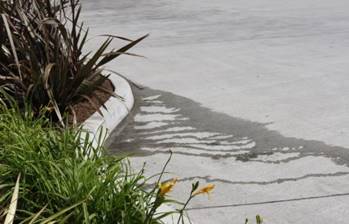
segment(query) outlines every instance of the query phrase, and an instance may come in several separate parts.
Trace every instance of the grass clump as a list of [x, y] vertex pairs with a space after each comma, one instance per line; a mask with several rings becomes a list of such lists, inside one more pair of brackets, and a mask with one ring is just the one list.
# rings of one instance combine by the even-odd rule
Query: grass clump
[[[49, 218], [54, 221], [60, 223], [156, 223], [155, 215], [149, 212], [153, 207], [153, 198], [156, 192], [147, 193], [144, 189], [145, 179], [142, 173], [131, 173], [128, 163], [117, 157], [103, 155], [99, 156], [91, 156], [89, 152], [94, 151], [103, 151], [102, 147], [93, 148], [87, 141], [82, 144], [79, 139], [82, 131], [69, 129], [59, 130], [51, 125], [44, 117], [34, 118], [30, 112], [24, 114], [12, 109], [1, 106], [0, 112], [0, 223], [4, 221], [17, 178], [20, 174], [17, 209], [15, 217], [15, 223], [27, 223], [35, 218], [34, 223], [43, 223]], [[89, 159], [85, 158], [89, 153]]]

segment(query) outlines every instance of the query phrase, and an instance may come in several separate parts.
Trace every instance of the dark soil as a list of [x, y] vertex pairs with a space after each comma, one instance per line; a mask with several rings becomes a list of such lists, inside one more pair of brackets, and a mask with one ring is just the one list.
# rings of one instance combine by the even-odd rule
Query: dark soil
[[[82, 101], [77, 104], [74, 105], [73, 108], [75, 110], [77, 122], [79, 124], [83, 122], [87, 119], [94, 113], [98, 110], [96, 109], [99, 108], [111, 97], [111, 95], [102, 91], [98, 90], [96, 90], [95, 95], [97, 95], [97, 97], [93, 96], [91, 96], [91, 100], [92, 100], [95, 106], [91, 105], [87, 100]], [[103, 83], [101, 87], [107, 89], [111, 91], [114, 91], [114, 87], [111, 81], [108, 79]]]

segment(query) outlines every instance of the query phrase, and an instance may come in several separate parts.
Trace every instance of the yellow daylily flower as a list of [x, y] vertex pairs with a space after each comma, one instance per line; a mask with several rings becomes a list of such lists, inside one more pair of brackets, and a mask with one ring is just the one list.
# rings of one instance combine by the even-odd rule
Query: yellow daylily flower
[[213, 184], [207, 184], [207, 185], [194, 192], [193, 195], [205, 194], [209, 195], [207, 196], [210, 197], [210, 193], [212, 192], [215, 187], [215, 185]]
[[173, 178], [172, 180], [164, 183], [160, 184], [159, 189], [160, 189], [160, 193], [158, 193], [162, 196], [164, 196], [169, 192], [170, 192], [176, 183], [178, 179], [179, 178]]

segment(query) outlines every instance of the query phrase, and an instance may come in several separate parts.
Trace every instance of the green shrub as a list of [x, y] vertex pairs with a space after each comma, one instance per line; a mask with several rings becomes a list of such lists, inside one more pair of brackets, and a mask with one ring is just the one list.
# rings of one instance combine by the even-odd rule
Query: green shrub
[[[104, 65], [122, 54], [130, 54], [126, 52], [146, 37], [142, 37], [134, 41], [116, 36], [109, 36], [95, 53], [90, 52], [86, 54], [82, 53], [87, 40], [88, 31], [84, 31], [83, 25], [79, 20], [81, 9], [79, 0], [60, 0], [56, 1], [44, 0], [18, 0], [14, 1], [0, 1], [0, 85], [21, 104], [24, 105], [24, 99], [29, 99], [35, 113], [46, 107], [53, 111], [54, 118], [62, 121], [62, 113], [69, 113], [74, 114], [72, 106], [82, 101], [87, 101], [98, 110], [91, 99], [91, 95], [98, 98], [95, 93], [96, 89], [111, 94], [116, 94], [100, 86], [109, 77], [102, 75]], [[108, 51], [107, 49], [115, 37], [129, 42], [125, 46], [117, 50]]]
[[[32, 113], [19, 113], [15, 108], [9, 109], [2, 107], [0, 111], [0, 217], [1, 224], [6, 214], [6, 210], [10, 204], [11, 198], [17, 177], [20, 175], [19, 192], [15, 223], [27, 223], [37, 215], [35, 223], [40, 223], [49, 217], [53, 216], [55, 221], [65, 223], [156, 223], [156, 214], [149, 212], [154, 210], [153, 198], [156, 197], [157, 191], [146, 192], [144, 188], [145, 182], [142, 171], [134, 174], [127, 163], [119, 158], [111, 156], [104, 156], [102, 147], [92, 148], [88, 141], [80, 144], [81, 130], [76, 131], [67, 129], [60, 130], [51, 126], [45, 117], [33, 118]], [[91, 151], [101, 152], [99, 156], [95, 153], [91, 156]]]

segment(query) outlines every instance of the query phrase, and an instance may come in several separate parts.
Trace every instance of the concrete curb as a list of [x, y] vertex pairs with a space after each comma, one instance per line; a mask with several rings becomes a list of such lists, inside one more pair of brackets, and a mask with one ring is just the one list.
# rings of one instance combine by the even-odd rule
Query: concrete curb
[[[116, 74], [109, 77], [110, 81], [111, 81], [115, 88], [115, 92], [118, 96], [122, 97], [123, 100], [114, 97], [110, 97], [105, 103], [106, 109], [102, 107], [100, 109], [103, 115], [103, 116], [97, 112], [90, 116], [87, 120], [83, 122], [82, 126], [84, 130], [90, 134], [90, 140], [92, 136], [92, 145], [97, 146], [100, 138], [105, 139], [109, 137], [113, 130], [117, 128], [122, 122], [130, 113], [133, 108], [135, 101], [131, 86], [128, 81], [124, 78]], [[162, 219], [163, 223], [168, 224], [173, 224], [178, 219], [178, 215], [172, 215]], [[174, 211], [174, 209], [166, 205], [162, 205], [158, 210], [158, 212], [167, 212]], [[82, 140], [87, 136], [82, 136]]]
[[118, 96], [122, 97], [122, 100], [118, 98], [114, 97], [110, 97], [105, 103], [107, 110], [102, 107], [100, 109], [103, 115], [103, 116], [97, 112], [90, 116], [82, 125], [83, 129], [89, 133], [93, 138], [93, 145], [97, 144], [99, 138], [106, 139], [115, 128], [128, 116], [134, 105], [134, 96], [130, 85], [127, 80], [120, 76], [116, 75], [111, 75], [109, 78], [113, 84], [115, 88], [115, 92]]

